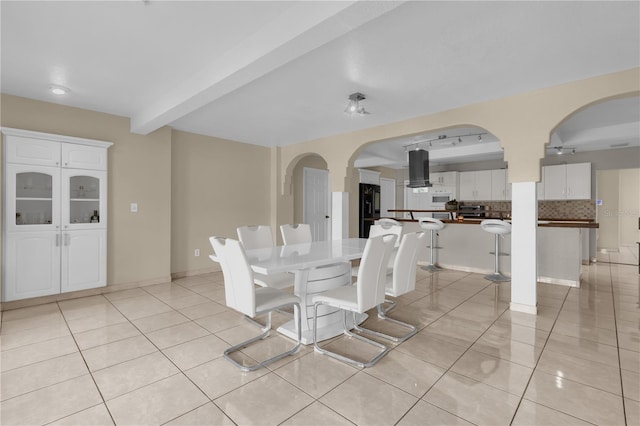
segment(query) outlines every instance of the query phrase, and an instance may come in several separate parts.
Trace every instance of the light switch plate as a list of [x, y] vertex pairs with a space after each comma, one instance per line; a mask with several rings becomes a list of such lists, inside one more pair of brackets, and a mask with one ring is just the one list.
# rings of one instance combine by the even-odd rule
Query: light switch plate
[[130, 206], [130, 212], [135, 213], [139, 212], [138, 211], [138, 204], [136, 203], [131, 203]]

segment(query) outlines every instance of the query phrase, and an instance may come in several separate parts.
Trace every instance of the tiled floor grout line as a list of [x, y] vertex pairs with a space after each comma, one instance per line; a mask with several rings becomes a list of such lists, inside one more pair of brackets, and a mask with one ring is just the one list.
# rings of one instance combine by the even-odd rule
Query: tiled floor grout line
[[611, 289], [612, 300], [613, 310], [613, 314], [615, 330], [616, 344], [616, 349], [618, 362], [620, 382], [621, 386], [621, 397], [622, 403], [623, 417], [625, 421], [625, 425], [627, 425], [626, 405], [625, 400], [625, 392], [624, 383], [622, 375], [622, 365], [620, 355], [620, 351], [617, 321], [616, 300], [616, 296], [613, 290], [613, 275], [611, 269], [611, 263], [609, 266], [609, 270]]
[[[285, 366], [284, 365], [275, 370], [271, 370], [271, 373], [275, 373], [276, 375], [289, 383], [293, 386], [300, 390], [314, 399], [314, 402], [317, 402], [323, 405], [319, 398], [321, 398], [340, 386], [350, 379], [356, 375], [361, 372], [368, 375], [369, 376], [381, 381], [387, 385], [391, 386], [413, 397], [415, 397], [414, 395], [410, 394], [403, 389], [402, 389], [391, 383], [389, 383], [368, 373], [365, 368], [356, 369], [358, 370], [353, 374], [346, 378], [336, 385], [331, 389], [318, 398], [316, 398], [309, 394], [305, 391], [296, 386], [295, 384], [288, 381], [283, 377], [279, 375], [276, 371], [281, 368]], [[484, 288], [482, 289], [470, 296], [455, 307], [450, 309], [447, 313], [451, 312], [454, 309], [464, 303], [471, 298], [484, 290]], [[404, 416], [417, 404], [422, 400], [422, 397], [416, 397], [417, 401], [409, 408], [405, 414], [398, 419], [398, 422], [401, 421]], [[464, 278], [464, 277], [463, 277], [458, 280], [454, 281], [450, 283], [446, 286], [441, 289], [436, 290], [436, 291], [440, 291], [445, 288], [454, 283]], [[428, 324], [420, 330], [418, 332], [422, 331], [426, 328], [431, 324], [437, 321], [440, 317], [439, 318], [435, 320]], [[329, 407], [328, 408], [335, 412], [343, 418], [344, 418], [352, 423], [349, 419], [347, 419], [339, 413]], [[303, 408], [296, 413], [291, 416], [290, 418], [294, 416], [308, 407], [308, 406]], [[391, 348], [390, 352], [400, 346], [401, 344], [400, 344], [392, 348]], [[326, 343], [328, 344], [334, 341], [336, 339], [331, 339], [331, 342]], [[309, 356], [312, 354], [305, 354], [307, 355], [302, 355], [305, 356]], [[431, 278], [433, 275], [424, 278]], [[280, 423], [284, 423], [287, 419]], [[295, 360], [290, 361], [295, 363]], [[313, 404], [312, 402], [309, 406]], [[455, 416], [459, 418], [461, 417]], [[446, 315], [446, 312], [445, 314], [442, 315]], [[290, 363], [285, 364], [286, 365]], [[466, 277], [467, 275], [464, 276]], [[400, 307], [399, 305], [398, 308]], [[338, 337], [340, 336], [335, 336]]]
[[[157, 383], [168, 378], [168, 377], [172, 377], [178, 374], [180, 374], [183, 376], [199, 390], [205, 397], [208, 400], [217, 408], [222, 412], [224, 416], [235, 424], [236, 424], [224, 411], [221, 407], [220, 407], [209, 397], [205, 391], [200, 388], [177, 364], [172, 360], [141, 330], [123, 313], [110, 301], [109, 301], [114, 307], [119, 312], [126, 318], [129, 323], [149, 341], [157, 350], [166, 359], [173, 365], [175, 366], [178, 371], [178, 373], [172, 375], [155, 381], [151, 383], [147, 383], [147, 384], [139, 388], [130, 391], [118, 396], [119, 397], [143, 388], [152, 384]], [[212, 333], [208, 330], [204, 329], [211, 335], [213, 335], [216, 337], [214, 333]], [[172, 307], [168, 305], [173, 311], [178, 311]], [[117, 424], [114, 420], [114, 424], [117, 426]], [[192, 320], [189, 321], [197, 324]], [[186, 413], [182, 413], [179, 417]], [[107, 406], [106, 401], [105, 402], [105, 406]], [[196, 340], [198, 338], [190, 340]], [[129, 362], [130, 360], [124, 361]], [[110, 410], [109, 413], [111, 415]], [[158, 330], [153, 330], [156, 331]], [[200, 336], [203, 337], [205, 336]], [[147, 355], [142, 355], [145, 356]], [[105, 367], [108, 368], [110, 367]], [[93, 378], [93, 373], [92, 376]], [[97, 383], [96, 386], [97, 388]], [[113, 421], [113, 416], [112, 419]], [[172, 420], [167, 420], [170, 421]]]
[[[499, 316], [489, 325], [485, 331], [481, 333], [471, 345], [444, 371], [436, 381], [432, 384], [428, 388], [409, 409], [400, 417], [396, 423], [397, 425], [421, 400], [422, 402], [425, 395], [432, 389], [471, 348], [486, 332], [504, 313], [504, 312]], [[459, 307], [470, 299], [491, 286], [493, 284], [489, 283], [486, 286], [464, 300], [459, 304], [452, 308], [443, 315], [426, 326], [420, 331], [424, 330], [439, 320], [445, 315], [450, 313], [454, 310]], [[442, 407], [436, 406], [438, 405], [431, 404], [442, 410], [447, 412], [452, 415], [463, 420], [471, 423], [470, 421], [458, 416], [455, 414], [448, 411]], [[434, 339], [439, 340], [435, 336]], [[494, 285], [500, 285], [495, 283], [494, 283]], [[472, 380], [477, 380], [472, 378]], [[423, 401], [428, 403], [428, 401]], [[398, 347], [394, 348], [394, 350]]]
[[[616, 336], [615, 343], [617, 353], [619, 378], [621, 386], [621, 395], [615, 394], [611, 392], [592, 385], [584, 384], [579, 380], [583, 380], [577, 375], [574, 380], [566, 379], [568, 381], [573, 382], [614, 395], [622, 401], [622, 412], [623, 418], [624, 420], [619, 423], [630, 424], [627, 418], [627, 407], [625, 404], [624, 389], [622, 379], [622, 374], [623, 372], [621, 360], [622, 353], [620, 345], [621, 340], [624, 345], [626, 341], [624, 337], [620, 337], [619, 328], [623, 326], [619, 322], [623, 320], [619, 316], [626, 310], [620, 308], [615, 304], [620, 301], [620, 303], [627, 303], [628, 296], [618, 294], [620, 289], [627, 288], [621, 284], [625, 284], [629, 277], [620, 278], [625, 282], [619, 282], [615, 286], [613, 277], [614, 275], [618, 276], [618, 269], [614, 269], [616, 264], [610, 264], [604, 268], [600, 268], [599, 272], [593, 276], [593, 280], [587, 283], [588, 285], [583, 286], [582, 293], [580, 292], [581, 288], [575, 289], [570, 288], [566, 290], [563, 297], [562, 302], [558, 308], [556, 308], [550, 304], [545, 306], [551, 310], [551, 312], [556, 311], [552, 324], [544, 340], [544, 343], [541, 348], [540, 353], [536, 360], [526, 384], [520, 396], [514, 412], [511, 417], [510, 424], [515, 421], [518, 414], [521, 410], [524, 397], [532, 382], [533, 376], [537, 372], [553, 376], [553, 373], [547, 373], [537, 369], [540, 363], [543, 355], [546, 352], [563, 353], [549, 349], [549, 345], [552, 341], [552, 334], [556, 328], [566, 323], [573, 324], [572, 320], [561, 319], [561, 315], [564, 315], [563, 312], [569, 313], [568, 318], [573, 318], [574, 312], [574, 309], [576, 314], [581, 315], [583, 314], [588, 317], [590, 313], [594, 315], [596, 319], [601, 314], [592, 312], [593, 308], [590, 309], [586, 306], [584, 312], [580, 306], [587, 304], [581, 303], [585, 300], [580, 296], [585, 296], [590, 297], [590, 291], [597, 291], [596, 295], [601, 292], [603, 299], [607, 293], [608, 294], [613, 295], [611, 301], [605, 300], [603, 301], [599, 300], [596, 305], [596, 312], [602, 311], [602, 315], [608, 316], [607, 315], [608, 310], [606, 308], [609, 303], [613, 304], [613, 314], [612, 318], [614, 322], [614, 332]], [[312, 353], [301, 354], [298, 358], [295, 358], [273, 369], [269, 368], [265, 374], [257, 378], [246, 383], [244, 383], [229, 391], [216, 397], [216, 400], [222, 397], [240, 389], [248, 384], [265, 377], [271, 373], [275, 373], [275, 376], [283, 380], [288, 383], [303, 394], [307, 395], [311, 398], [311, 402], [298, 410], [287, 418], [279, 422], [283, 423], [291, 419], [295, 419], [297, 415], [314, 405], [317, 402], [319, 406], [323, 406], [322, 410], [328, 410], [333, 413], [334, 413], [342, 419], [347, 421], [352, 424], [356, 421], [355, 420], [351, 420], [347, 417], [328, 405], [325, 405], [321, 400], [324, 396], [334, 391], [358, 374], [358, 373], [363, 372], [369, 376], [373, 377], [378, 380], [395, 389], [417, 398], [416, 402], [411, 405], [400, 417], [396, 422], [396, 424], [400, 422], [413, 412], [416, 407], [421, 401], [428, 405], [465, 421], [469, 422], [471, 421], [461, 416], [465, 414], [456, 414], [435, 404], [423, 399], [442, 379], [447, 374], [454, 368], [455, 364], [459, 362], [461, 358], [468, 354], [475, 344], [486, 335], [489, 331], [493, 327], [505, 316], [505, 312], [508, 312], [508, 307], [504, 309], [500, 309], [500, 315], [492, 314], [495, 315], [491, 322], [486, 324], [487, 325], [478, 337], [466, 347], [462, 354], [458, 356], [448, 368], [443, 370], [439, 377], [424, 391], [421, 396], [416, 396], [402, 389], [401, 384], [396, 384], [390, 383], [385, 379], [381, 379], [373, 375], [366, 369], [358, 369], [346, 378], [341, 380], [336, 384], [331, 387], [328, 391], [316, 398], [309, 394], [304, 389], [297, 386], [292, 382], [280, 375], [279, 370], [296, 361], [308, 356], [312, 356]], [[441, 319], [453, 313], [456, 309], [460, 309], [460, 313], [464, 315], [461, 317], [451, 318], [454, 319], [458, 318], [464, 321], [468, 319], [472, 322], [474, 317], [479, 321], [483, 323], [487, 319], [486, 314], [490, 312], [481, 306], [474, 307], [477, 305], [491, 306], [490, 301], [489, 293], [480, 295], [481, 293], [485, 293], [487, 289], [500, 284], [487, 283], [488, 284], [469, 295], [454, 306], [449, 308], [439, 305], [435, 307], [433, 312], [436, 312], [441, 315], [432, 320], [422, 327], [419, 331], [420, 332], [427, 330], [434, 324], [438, 323], [438, 321], [445, 321]], [[110, 299], [106, 298], [104, 294], [102, 294], [103, 298], [119, 313], [123, 316], [125, 321], [131, 326], [139, 333], [145, 336], [145, 340], [149, 342], [157, 351], [162, 353], [164, 359], [168, 360], [177, 370], [168, 377], [178, 376], [176, 375], [181, 374], [206, 397], [206, 402], [197, 407], [191, 408], [189, 407], [188, 411], [183, 412], [173, 418], [165, 421], [170, 422], [183, 416], [199, 409], [209, 404], [210, 402], [221, 412], [225, 419], [229, 420], [232, 424], [237, 424], [222, 407], [218, 406], [213, 399], [209, 398], [207, 394], [188, 376], [186, 374], [184, 370], [183, 370], [164, 353], [165, 350], [209, 336], [213, 336], [226, 343], [230, 343], [225, 339], [218, 337], [216, 333], [212, 332], [205, 328], [207, 333], [205, 336], [201, 336], [182, 342], [176, 344], [163, 349], [160, 349], [147, 335], [147, 334], [175, 326], [176, 324], [167, 326], [147, 333], [142, 332], [129, 318], [120, 311]], [[123, 361], [113, 365], [108, 366], [94, 372], [89, 369], [88, 365], [83, 353], [83, 350], [80, 350], [79, 343], [83, 340], [76, 340], [76, 336], [70, 329], [65, 312], [62, 308], [61, 303], [67, 301], [58, 301], [56, 302], [57, 311], [61, 316], [66, 328], [66, 332], [70, 333], [75, 345], [76, 349], [82, 357], [85, 366], [90, 375], [101, 397], [102, 402], [92, 406], [83, 408], [73, 413], [67, 414], [56, 420], [47, 420], [47, 422], [55, 422], [75, 415], [81, 412], [103, 405], [109, 414], [111, 421], [115, 422], [115, 421], [111, 412], [108, 408], [105, 398], [97, 384], [94, 374], [105, 369], [131, 361], [148, 355], [144, 355]], [[399, 306], [400, 310], [405, 305], [410, 305], [421, 300], [428, 295], [440, 292], [446, 292], [446, 289], [458, 282], [464, 282], [465, 278], [476, 274], [468, 273], [463, 276], [451, 282], [436, 290], [408, 303]], [[528, 404], [531, 400], [533, 405], [537, 404], [541, 407], [545, 407], [551, 410], [562, 414], [578, 420], [583, 420], [575, 416], [564, 411], [569, 407], [564, 405], [559, 408], [554, 408], [539, 402], [527, 398]], [[167, 312], [175, 312], [182, 315], [180, 311], [158, 297], [154, 294], [144, 290], [145, 293], [166, 305], [172, 310]], [[452, 295], [454, 302], [458, 295], [458, 291], [461, 290], [461, 294], [464, 294], [464, 287], [462, 284], [458, 290], [458, 286], [452, 288], [448, 295]], [[485, 385], [503, 392], [511, 393], [495, 386], [481, 381], [472, 377], [470, 377], [463, 373], [456, 373], [469, 378], [474, 381], [485, 384]], [[608, 343], [602, 343], [597, 340], [597, 338], [593, 341], [588, 338], [584, 339], [580, 337], [570, 336], [576, 339], [581, 340], [588, 341], [598, 345], [609, 346], [614, 346]], [[118, 397], [122, 396], [158, 382], [167, 379], [166, 378], [158, 379], [151, 383], [147, 383], [143, 386], [134, 389], [117, 396]], [[213, 301], [207, 297], [193, 291], [188, 288], [184, 287], [177, 283], [174, 284], [178, 287], [187, 290], [195, 295], [201, 296], [213, 302], [220, 304], [220, 302]], [[83, 331], [81, 333], [98, 330], [119, 324], [125, 324], [124, 321], [123, 323], [108, 324], [97, 328]], [[66, 353], [65, 355], [55, 356], [46, 360], [36, 362], [28, 365], [28, 366], [54, 359], [71, 355]], [[188, 321], [179, 324], [186, 324], [191, 323], [203, 328], [196, 321], [196, 319], [191, 319], [190, 317], [186, 317]], [[513, 322], [513, 318], [511, 318], [511, 324], [517, 324], [522, 327], [531, 328], [535, 330], [539, 330], [535, 327], [530, 327], [527, 320], [526, 325]], [[1, 320], [0, 330], [4, 331], [5, 327], [4, 326], [5, 313], [3, 311], [0, 318]], [[430, 358], [416, 357], [416, 359], [428, 363], [433, 364]], [[549, 298], [557, 297], [555, 291], [550, 291], [549, 293], [545, 293], [545, 296], [549, 296]], [[65, 382], [76, 378], [70, 378], [72, 379], [63, 380], [58, 382], [38, 389], [46, 388], [57, 384]], [[455, 337], [455, 329], [449, 333], [443, 333], [442, 336], [446, 337], [450, 336]], [[106, 343], [88, 348], [84, 349], [86, 350], [125, 339], [127, 338], [118, 339], [118, 340]], [[501, 358], [500, 356], [488, 355], [489, 356], [495, 357], [510, 363], [514, 362], [507, 358]], [[467, 303], [471, 304], [468, 310], [460, 308]], [[633, 282], [629, 282], [628, 286], [632, 291], [635, 285]], [[636, 313], [636, 310], [631, 309], [635, 305], [630, 305], [631, 307], [627, 310], [632, 313]], [[392, 351], [401, 347], [402, 343], [391, 348]], [[473, 282], [468, 282], [473, 286], [477, 286], [477, 282], [474, 278]], [[188, 368], [190, 369], [197, 367], [211, 361], [212, 360]], [[556, 337], [562, 337], [564, 334], [556, 332]], [[593, 326], [588, 326], [590, 331], [592, 329], [596, 329], [599, 327]], [[177, 297], [175, 298], [169, 298], [168, 301], [180, 299], [181, 297]], [[432, 337], [437, 340], [439, 339], [440, 333]], [[578, 354], [577, 358], [588, 360], [590, 358], [584, 358]], [[417, 308], [421, 310], [430, 308], [422, 306]], [[602, 335], [611, 341], [614, 340], [608, 335], [606, 336]], [[234, 326], [231, 326], [224, 329], [225, 330], [231, 329], [239, 325]], [[23, 320], [18, 315], [16, 315], [16, 320]], [[109, 321], [111, 321], [111, 316], [104, 317]], [[77, 319], [73, 318], [72, 324], [75, 326], [77, 325], [73, 322]], [[20, 343], [21, 338], [17, 338], [16, 342]], [[440, 314], [442, 308], [446, 308], [444, 312]], [[44, 341], [37, 341], [31, 344], [36, 344]], [[23, 325], [16, 323], [17, 327], [18, 328]], [[526, 337], [530, 334], [528, 332], [522, 337]], [[78, 308], [82, 309], [82, 305], [78, 304]], [[428, 277], [422, 279], [433, 278], [433, 275]], [[21, 344], [18, 348], [29, 345], [25, 345]], [[540, 324], [546, 326], [547, 320], [545, 318], [545, 324]], [[416, 411], [424, 410], [424, 405], [423, 407]], [[575, 321], [578, 326], [582, 323]], [[64, 331], [61, 323], [60, 330]], [[92, 319], [91, 324], [97, 321]], [[44, 339], [45, 342], [53, 339]], [[626, 321], [631, 318], [624, 317]], [[404, 354], [410, 357], [414, 357], [412, 355]], [[464, 327], [464, 322], [459, 325]], [[629, 331], [634, 333], [634, 328]], [[523, 340], [522, 342], [528, 342], [528, 337], [527, 340]], [[633, 292], [629, 292], [634, 298]], [[40, 313], [38, 311], [36, 317], [38, 317]], [[603, 320], [609, 321], [609, 319], [603, 318]], [[93, 340], [94, 336], [88, 336]], [[471, 341], [465, 341], [465, 345]], [[592, 362], [600, 362], [600, 357], [597, 361]], [[476, 296], [478, 300], [471, 300], [475, 298]], [[529, 410], [523, 408], [524, 412]], [[192, 297], [190, 295], [182, 297]], [[70, 312], [71, 317], [73, 317], [72, 312]], [[566, 355], [572, 357], [576, 355]], [[503, 321], [509, 322], [509, 319]], [[67, 347], [71, 349], [72, 345]], [[610, 365], [604, 362], [602, 364]], [[557, 293], [558, 297], [561, 293]], [[587, 322], [591, 321], [587, 318]], [[619, 406], [617, 402], [615, 406]], [[75, 310], [75, 305], [72, 306]], [[28, 393], [35, 391], [31, 390]], [[605, 285], [602, 284], [604, 280]], [[396, 381], [393, 383], [400, 383]], [[632, 277], [630, 281], [633, 281]], [[576, 295], [578, 297], [572, 297]], [[449, 301], [445, 301], [447, 304]], [[202, 302], [203, 304], [208, 302]], [[425, 315], [431, 315], [430, 313]], [[24, 317], [28, 319], [30, 317]], [[34, 328], [40, 328], [39, 326]], [[602, 330], [608, 330], [607, 328]], [[41, 336], [37, 337], [41, 339]], [[613, 356], [613, 353], [609, 354]], [[525, 406], [527, 409], [529, 406]], [[75, 406], [73, 409], [77, 409]], [[498, 302], [499, 307], [500, 302]], [[470, 284], [469, 288], [471, 288]], [[9, 399], [15, 398], [13, 397]], [[100, 336], [102, 335], [95, 335]]]
[[[99, 394], [103, 404], [113, 423], [116, 424], [112, 414], [107, 404], [103, 394], [99, 387], [82, 351], [79, 346], [73, 333], [70, 328], [63, 310], [60, 305], [60, 302], [55, 302], [68, 328], [74, 343], [81, 357], [98, 393]], [[82, 411], [82, 410], [70, 415], [76, 414]], [[65, 416], [64, 418], [70, 416]], [[57, 419], [56, 421], [61, 419]]]
[[[554, 327], [557, 322], [563, 307], [568, 297], [570, 292], [570, 287], [566, 292], [564, 296], [563, 301], [558, 310], [553, 323], [546, 338], [539, 355], [536, 360], [535, 364], [533, 368], [530, 376], [524, 388], [521, 396], [514, 413], [509, 424], [512, 425], [515, 418], [521, 405], [525, 395], [533, 377], [537, 370], [539, 362], [543, 355], [545, 349], [551, 337], [552, 332]], [[571, 416], [570, 414], [554, 409], [563, 413]], [[536, 404], [543, 405], [536, 402]], [[546, 407], [552, 409], [551, 407]]]

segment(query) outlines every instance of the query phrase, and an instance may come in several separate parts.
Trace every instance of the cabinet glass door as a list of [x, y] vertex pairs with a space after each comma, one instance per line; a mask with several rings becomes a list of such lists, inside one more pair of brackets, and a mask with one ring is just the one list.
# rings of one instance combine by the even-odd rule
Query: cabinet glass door
[[7, 165], [8, 190], [7, 223], [9, 229], [14, 231], [19, 230], [55, 230], [55, 225], [59, 225], [59, 170], [51, 168], [34, 166]]
[[63, 170], [63, 175], [65, 192], [63, 203], [64, 207], [63, 216], [63, 224], [65, 228], [72, 229], [80, 229], [101, 228], [105, 228], [106, 216], [104, 210], [104, 202], [106, 195], [106, 172], [84, 170], [80, 171], [76, 170]]

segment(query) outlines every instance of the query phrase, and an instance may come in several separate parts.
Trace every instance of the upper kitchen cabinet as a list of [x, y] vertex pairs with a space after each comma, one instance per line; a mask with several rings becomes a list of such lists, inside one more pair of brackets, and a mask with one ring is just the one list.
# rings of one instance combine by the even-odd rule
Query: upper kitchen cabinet
[[55, 141], [39, 139], [38, 138], [25, 136], [23, 132], [18, 131], [15, 133], [5, 134], [4, 145], [5, 143], [5, 162], [13, 164], [20, 164], [55, 167], [60, 167], [61, 153], [60, 143]]
[[76, 144], [62, 144], [62, 167], [69, 168], [91, 170], [96, 170], [107, 171], [107, 150], [101, 147], [91, 146]]
[[547, 166], [543, 167], [544, 179], [544, 200], [568, 200], [591, 199], [591, 163], [578, 163], [574, 164]]
[[488, 200], [492, 199], [492, 170], [484, 170], [482, 171], [459, 172], [459, 179], [460, 188], [459, 193], [459, 199], [462, 201]]
[[508, 173], [507, 169], [498, 169], [496, 170], [491, 170], [491, 200], [502, 201], [511, 199], [511, 185], [508, 181]]
[[438, 172], [430, 173], [430, 183], [433, 185], [438, 185], [450, 187], [456, 187], [458, 184], [458, 171], [450, 171], [448, 172]]

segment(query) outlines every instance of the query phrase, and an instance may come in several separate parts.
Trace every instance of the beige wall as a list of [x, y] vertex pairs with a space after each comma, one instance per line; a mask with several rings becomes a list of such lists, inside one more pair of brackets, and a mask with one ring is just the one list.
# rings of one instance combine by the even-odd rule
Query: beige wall
[[[270, 160], [268, 148], [209, 137], [173, 130], [172, 135], [171, 166], [172, 170], [171, 195], [172, 199], [171, 243], [171, 272], [175, 274], [191, 273], [209, 269], [220, 269], [207, 257], [212, 251], [207, 237], [214, 235], [237, 238], [236, 228], [242, 225], [270, 223]], [[194, 249], [201, 249], [200, 257], [194, 257]]]
[[[11, 96], [2, 94], [0, 124], [6, 127], [108, 141], [115, 143], [109, 150], [108, 207], [108, 246], [107, 279], [108, 285], [139, 282], [147, 283], [169, 280], [170, 274], [171, 165], [171, 132], [169, 128], [163, 128], [146, 136], [129, 133], [129, 119], [122, 117]], [[129, 212], [130, 202], [138, 202], [139, 212], [135, 214]]]

